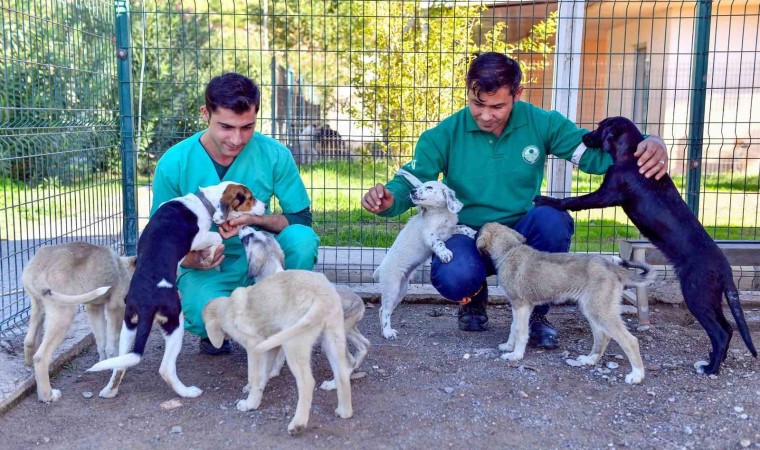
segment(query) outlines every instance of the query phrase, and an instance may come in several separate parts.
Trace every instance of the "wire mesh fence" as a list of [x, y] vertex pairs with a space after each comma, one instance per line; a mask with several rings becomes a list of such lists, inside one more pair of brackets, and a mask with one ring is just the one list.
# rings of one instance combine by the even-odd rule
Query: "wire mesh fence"
[[20, 275], [25, 263], [41, 245], [76, 240], [86, 240], [122, 248], [121, 225], [122, 210], [118, 115], [118, 104], [114, 92], [116, 85], [113, 36], [113, 3], [104, 1], [88, 1], [78, 2], [2, 0], [0, 4], [0, 135], [0, 181], [3, 193], [0, 200], [0, 336], [17, 333], [28, 317], [28, 301], [19, 282]]
[[[555, 109], [589, 130], [605, 116], [629, 116], [645, 133], [662, 136], [669, 148], [671, 175], [713, 238], [758, 240], [760, 189], [760, 73], [758, 69], [760, 1], [702, 2], [624, 1], [577, 2], [563, 1], [242, 1], [129, 1], [131, 36], [124, 47], [129, 54], [137, 182], [135, 205], [127, 204], [124, 214], [144, 227], [151, 204], [151, 181], [156, 162], [169, 147], [206, 127], [199, 112], [206, 82], [227, 70], [252, 77], [263, 90], [257, 130], [281, 141], [292, 151], [312, 201], [314, 227], [322, 241], [320, 268], [342, 282], [364, 282], [388, 247], [411, 213], [387, 221], [361, 209], [360, 197], [371, 185], [388, 181], [398, 167], [411, 159], [419, 134], [466, 106], [465, 72], [477, 52], [500, 51], [518, 59], [525, 74], [523, 100], [548, 110]], [[21, 224], [25, 211], [45, 210], [47, 215], [37, 215], [37, 227], [47, 229], [69, 205], [98, 211], [101, 217], [120, 218], [119, 133], [112, 2], [69, 3], [1, 0], [3, 37], [0, 142], [4, 199], [3, 248], [4, 280], [13, 280], [24, 260], [10, 243], [36, 236]], [[615, 252], [618, 239], [639, 235], [620, 209], [576, 212], [573, 252]], [[602, 179], [551, 162], [544, 189], [554, 195], [576, 195], [594, 191]], [[119, 220], [108, 226], [84, 212], [68, 220], [74, 228], [50, 232], [53, 237], [120, 236]], [[3, 309], [23, 310], [19, 285], [3, 283]], [[107, 213], [100, 213], [103, 197], [112, 199]], [[22, 199], [20, 192], [37, 192]]]

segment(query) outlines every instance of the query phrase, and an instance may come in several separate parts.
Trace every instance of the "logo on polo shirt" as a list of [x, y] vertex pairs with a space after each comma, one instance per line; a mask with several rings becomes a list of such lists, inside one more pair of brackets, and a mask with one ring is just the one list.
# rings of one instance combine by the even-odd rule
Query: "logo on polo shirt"
[[535, 164], [537, 160], [538, 160], [540, 156], [540, 151], [535, 145], [531, 145], [524, 148], [522, 152], [522, 157], [525, 162], [529, 164]]

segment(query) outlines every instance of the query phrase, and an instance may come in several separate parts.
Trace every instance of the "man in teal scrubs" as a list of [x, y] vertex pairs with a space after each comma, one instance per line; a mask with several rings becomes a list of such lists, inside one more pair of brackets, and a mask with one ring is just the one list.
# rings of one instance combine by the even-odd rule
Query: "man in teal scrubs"
[[[212, 79], [205, 89], [205, 104], [199, 109], [208, 128], [180, 142], [168, 150], [158, 162], [155, 173], [151, 214], [164, 202], [173, 198], [199, 192], [197, 188], [218, 184], [222, 181], [234, 181], [246, 185], [256, 198], [267, 205], [267, 216], [242, 216], [222, 224], [217, 230], [225, 240], [209, 265], [199, 251], [188, 254], [181, 263], [178, 281], [185, 321], [185, 329], [201, 337], [200, 349], [209, 354], [223, 354], [231, 351], [231, 344], [226, 341], [220, 350], [216, 348], [208, 340], [202, 318], [203, 307], [212, 299], [228, 295], [237, 287], [249, 285], [246, 255], [236, 232], [244, 225], [251, 225], [274, 233], [284, 252], [286, 268], [311, 270], [316, 262], [319, 239], [311, 227], [310, 200], [291, 154], [284, 145], [255, 131], [260, 102], [260, 90], [251, 79], [236, 73], [226, 73]], [[283, 214], [269, 214], [272, 197], [276, 198]]]
[[[526, 237], [527, 244], [541, 251], [568, 252], [575, 225], [569, 213], [549, 207], [533, 207], [532, 200], [540, 192], [548, 154], [571, 161], [586, 173], [603, 174], [612, 163], [611, 157], [600, 149], [586, 149], [580, 138], [589, 131], [580, 128], [556, 111], [548, 112], [520, 100], [522, 91], [520, 64], [502, 54], [489, 51], [474, 59], [467, 73], [468, 105], [421, 135], [416, 146], [414, 159], [402, 167], [423, 182], [436, 179], [442, 174], [444, 183], [454, 190], [464, 206], [459, 213], [459, 222], [477, 230], [486, 222], [498, 222], [516, 229]], [[495, 272], [490, 259], [479, 254], [472, 239], [462, 235], [455, 235], [445, 243], [455, 257], [445, 265], [434, 255], [431, 268], [431, 282], [444, 297], [462, 303], [459, 313], [459, 328], [466, 331], [484, 331], [488, 328], [486, 276]], [[384, 217], [397, 216], [413, 206], [409, 194], [412, 187], [408, 179], [397, 175], [387, 185], [377, 184], [363, 196], [362, 207]], [[650, 136], [638, 148], [636, 153], [643, 176], [661, 178], [667, 171], [667, 151], [661, 138]], [[557, 348], [559, 335], [545, 317], [547, 306], [535, 308], [531, 321], [530, 345], [544, 348]]]

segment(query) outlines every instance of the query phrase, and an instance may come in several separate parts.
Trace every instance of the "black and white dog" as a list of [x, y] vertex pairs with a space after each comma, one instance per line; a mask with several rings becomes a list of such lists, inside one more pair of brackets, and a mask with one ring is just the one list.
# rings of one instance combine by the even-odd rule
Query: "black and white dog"
[[667, 174], [658, 180], [640, 175], [637, 160], [634, 156], [637, 146], [644, 138], [633, 122], [623, 117], [612, 117], [602, 121], [596, 130], [583, 136], [583, 143], [588, 147], [600, 147], [612, 156], [614, 163], [608, 170], [599, 189], [587, 195], [562, 199], [539, 196], [534, 199], [534, 205], [549, 205], [562, 210], [579, 210], [612, 206], [620, 206], [634, 224], [674, 265], [687, 307], [706, 331], [712, 344], [709, 364], [696, 364], [698, 372], [716, 375], [726, 356], [733, 330], [722, 311], [722, 298], [724, 294], [744, 342], [753, 355], [757, 356], [745, 319], [730, 265], [721, 251], [682, 199], [671, 178]]
[[179, 293], [175, 284], [178, 265], [189, 251], [208, 249], [211, 254], [223, 240], [217, 232], [209, 231], [212, 221], [217, 224], [244, 214], [262, 215], [265, 211], [265, 205], [254, 197], [249, 189], [240, 183], [224, 182], [220, 184], [200, 189], [199, 193], [176, 198], [161, 204], [150, 220], [139, 238], [137, 252], [137, 266], [126, 297], [126, 309], [119, 344], [119, 356], [96, 363], [88, 371], [114, 370], [111, 380], [100, 392], [100, 397], [109, 398], [116, 396], [126, 368], [134, 366], [140, 362], [154, 321], [161, 326], [166, 343], [164, 355], [159, 371], [162, 378], [182, 397], [196, 397], [203, 392], [198, 388], [185, 386], [178, 378], [176, 372], [176, 359], [181, 349], [184, 330], [184, 319], [181, 308]]

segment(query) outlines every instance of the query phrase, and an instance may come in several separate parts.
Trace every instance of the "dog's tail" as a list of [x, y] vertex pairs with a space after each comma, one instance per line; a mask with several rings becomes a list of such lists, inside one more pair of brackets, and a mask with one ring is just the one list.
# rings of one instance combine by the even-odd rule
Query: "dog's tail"
[[110, 290], [111, 286], [104, 286], [83, 294], [72, 295], [60, 293], [55, 291], [50, 288], [44, 289], [40, 292], [44, 296], [48, 296], [55, 302], [67, 304], [78, 304], [87, 303], [96, 299], [104, 295]]
[[[650, 284], [657, 277], [657, 272], [653, 270], [651, 266], [645, 263], [626, 260], [618, 257], [613, 256], [612, 258], [615, 265], [623, 269], [617, 272], [621, 276], [621, 280], [625, 285], [644, 286]], [[631, 273], [628, 269], [640, 269], [642, 273]]]
[[733, 275], [731, 274], [724, 280], [724, 293], [728, 304], [740, 334], [745, 344], [755, 358], [757, 358], [757, 352], [752, 341], [751, 336], [744, 315], [741, 305], [738, 291], [733, 280]]
[[297, 336], [314, 327], [315, 323], [319, 322], [324, 313], [322, 306], [319, 302], [314, 302], [304, 316], [292, 326], [281, 331], [269, 337], [269, 338], [255, 346], [252, 351], [262, 353], [282, 345], [289, 340]]
[[[129, 368], [135, 366], [140, 363], [146, 344], [149, 335], [152, 327], [156, 309], [152, 309], [148, 314], [139, 314], [134, 345], [132, 352], [122, 355], [101, 361], [89, 368], [86, 372], [93, 372], [107, 370], [116, 370]], [[126, 320], [133, 315], [128, 311], [125, 315], [125, 323], [123, 324], [122, 333], [128, 329]]]

